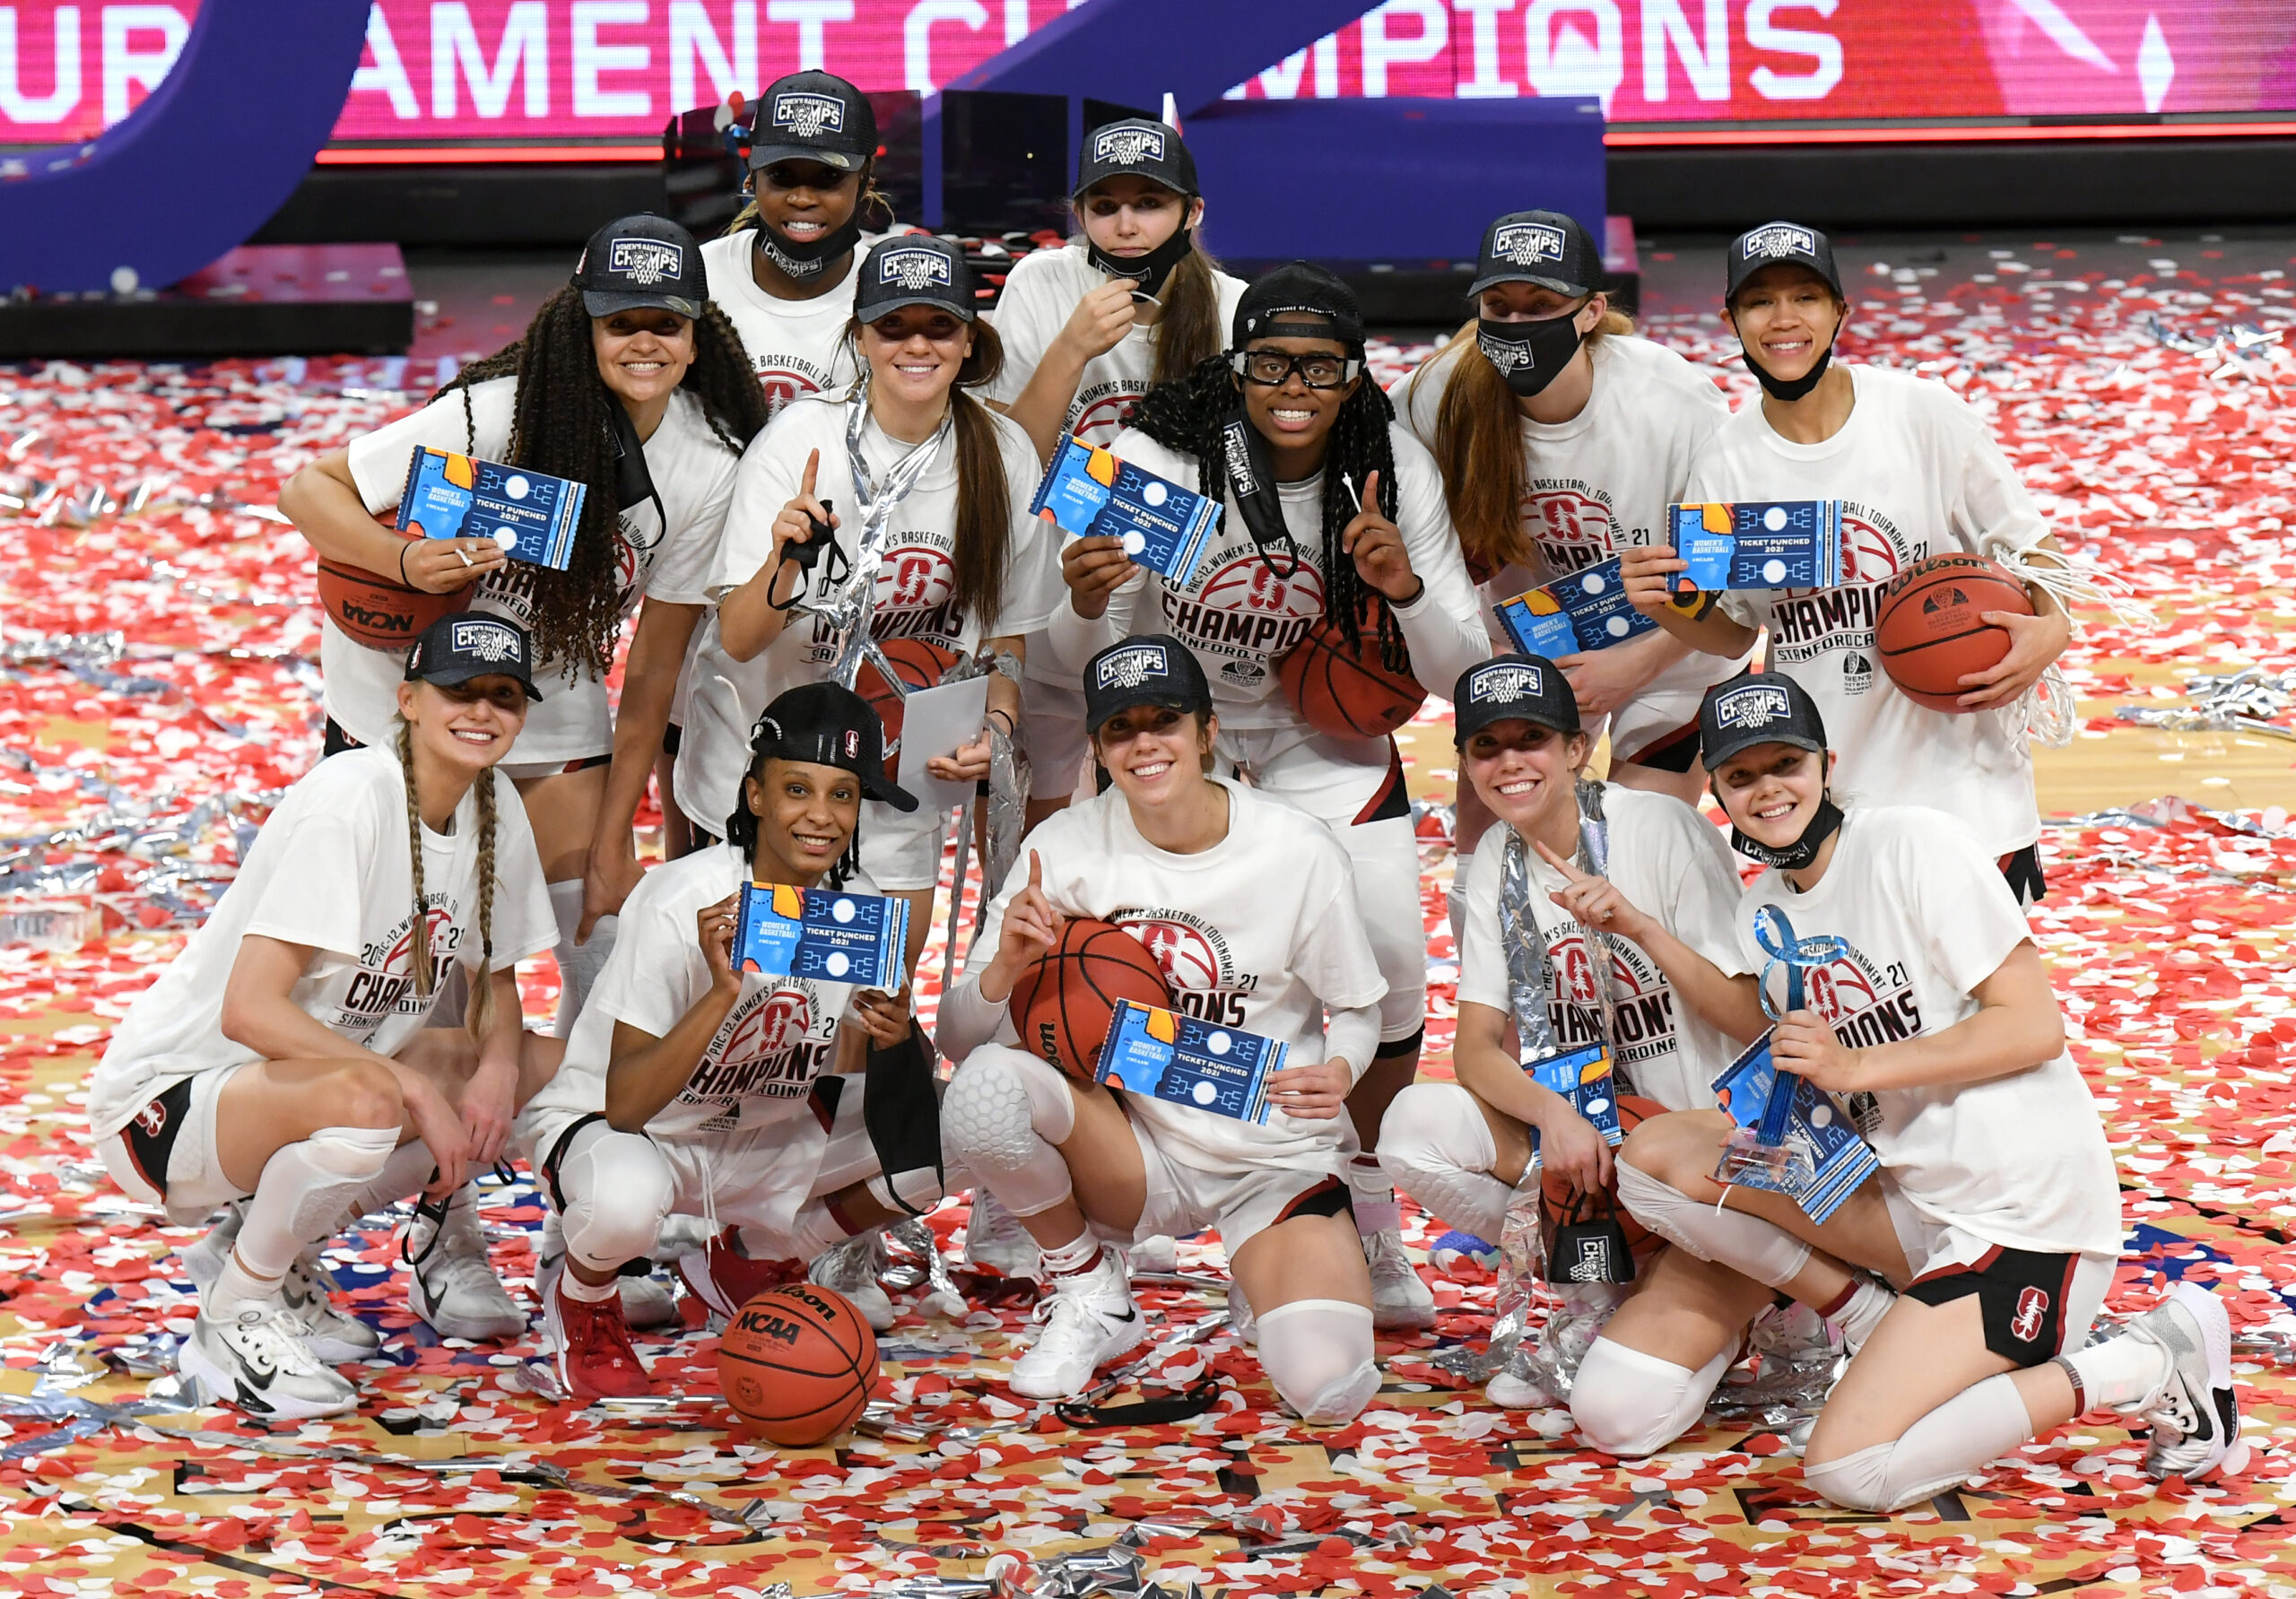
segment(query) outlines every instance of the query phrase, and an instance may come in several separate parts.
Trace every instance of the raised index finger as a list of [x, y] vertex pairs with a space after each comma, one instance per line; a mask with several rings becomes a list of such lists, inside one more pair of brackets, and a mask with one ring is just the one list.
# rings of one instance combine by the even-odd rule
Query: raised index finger
[[817, 448], [810, 452], [801, 482], [801, 493], [810, 499], [814, 493], [821, 451]]

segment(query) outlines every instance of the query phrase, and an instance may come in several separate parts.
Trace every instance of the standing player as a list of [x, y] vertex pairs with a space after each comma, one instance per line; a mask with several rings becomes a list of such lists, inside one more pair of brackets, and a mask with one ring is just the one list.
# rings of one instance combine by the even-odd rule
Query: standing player
[[[1976, 412], [1942, 382], [1868, 364], [1833, 364], [1832, 351], [1848, 310], [1829, 240], [1816, 230], [1779, 222], [1741, 234], [1730, 249], [1725, 308], [1764, 396], [1735, 414], [1693, 466], [1685, 497], [1692, 501], [1842, 500], [1846, 582], [1838, 589], [1740, 592], [1708, 596], [1694, 618], [1670, 606], [1665, 587], [1683, 564], [1665, 543], [1627, 556], [1627, 587], [1638, 606], [1682, 640], [1716, 656], [1738, 656], [1767, 628], [1771, 668], [1795, 679], [1822, 708], [1844, 763], [1839, 781], [1855, 793], [1912, 796], [1963, 821], [2028, 905], [2046, 891], [2036, 846], [2039, 827], [2022, 697], [2066, 646], [2071, 621], [2045, 583], [2063, 586], [2070, 575], [2032, 501]], [[1966, 551], [2003, 561], [2024, 576], [2038, 614], [1985, 613], [2012, 636], [2010, 653], [1993, 669], [1969, 676], [1961, 715], [1931, 710], [1906, 697], [1881, 668], [1874, 635], [1880, 589], [1897, 571], [1932, 555]]]
[[[345, 1222], [426, 1187], [435, 1200], [460, 1192], [465, 1170], [500, 1159], [517, 1108], [556, 1070], [561, 1047], [523, 1031], [515, 963], [552, 945], [552, 921], [530, 829], [511, 786], [496, 769], [517, 738], [535, 693], [530, 645], [523, 628], [501, 617], [463, 615], [435, 621], [412, 647], [387, 742], [326, 760], [295, 784], [271, 815], [213, 914], [124, 1019], [90, 1082], [91, 1128], [99, 1155], [122, 1190], [187, 1223], [229, 1204], [235, 1212], [209, 1239], [200, 1307], [180, 1361], [208, 1402], [231, 1402], [262, 1421], [289, 1421], [352, 1409], [357, 1390], [324, 1361], [364, 1359], [380, 1345], [374, 1330], [331, 1307], [317, 1264], [318, 1246]], [[415, 1254], [411, 1299], [426, 1320], [508, 1314], [492, 1336], [522, 1331], [526, 1321], [492, 1274], [474, 1214], [457, 1209]], [[469, 974], [470, 1005], [462, 1028], [428, 1026], [443, 984], [457, 964]]]
[[[880, 720], [856, 694], [818, 682], [781, 694], [761, 717], [731, 837], [648, 873], [626, 902], [624, 931], [568, 1047], [566, 1066], [522, 1117], [518, 1134], [565, 1228], [567, 1267], [542, 1288], [556, 1369], [568, 1393], [582, 1398], [651, 1391], [615, 1295], [619, 1267], [650, 1252], [661, 1223], [674, 1212], [708, 1216], [711, 1238], [678, 1263], [691, 1288], [721, 1317], [855, 1236], [900, 1216], [863, 1117], [863, 1073], [870, 1049], [900, 1044], [912, 1030], [907, 995], [740, 969], [735, 949], [744, 882], [876, 891], [853, 866], [864, 796], [909, 813], [917, 800], [884, 778]], [[880, 1331], [891, 1325], [891, 1309], [863, 1256], [857, 1271], [833, 1282]]]
[[[1808, 1007], [1787, 1012], [1771, 1034], [1776, 1062], [1843, 1100], [1883, 1168], [1821, 1225], [1787, 1196], [1713, 1179], [1731, 1120], [1721, 1110], [1687, 1110], [1649, 1119], [1631, 1134], [1618, 1161], [1620, 1191], [1637, 1219], [1671, 1241], [1580, 1365], [1571, 1406], [1584, 1435], [1605, 1452], [1636, 1456], [1661, 1447], [1697, 1419], [1751, 1317], [1778, 1290], [1842, 1324], [1854, 1357], [1822, 1411], [1803, 1457], [1805, 1478], [1838, 1505], [1878, 1513], [1921, 1501], [2033, 1438], [2094, 1408], [2151, 1423], [2148, 1470], [2192, 1479], [2217, 1468], [2239, 1444], [2226, 1314], [2217, 1298], [2188, 1282], [2111, 1341], [2083, 1347], [2121, 1253], [2121, 1217], [2113, 1161], [2086, 1086], [2065, 1051], [2061, 1013], [2015, 897], [1962, 825], [1926, 806], [1837, 806], [1828, 783], [1836, 763], [1815, 698], [1784, 673], [1737, 677], [1709, 693], [1701, 714], [1701, 752], [1742, 849], [1770, 867], [1747, 889], [1738, 928], [1743, 962], [1763, 962], [1771, 990], [1787, 939], [1836, 938], [1842, 952], [1807, 969]], [[1775, 912], [1791, 924], [1765, 936], [1756, 918]]]
[[1361, 1144], [1350, 1166], [1356, 1220], [1366, 1230], [1381, 1326], [1432, 1325], [1435, 1307], [1403, 1251], [1394, 1195], [1374, 1154], [1385, 1106], [1413, 1077], [1423, 1032], [1426, 959], [1417, 855], [1398, 749], [1392, 738], [1334, 737], [1310, 728], [1278, 686], [1275, 661], [1319, 621], [1329, 621], [1392, 663], [1407, 656], [1421, 682], [1447, 683], [1491, 652], [1431, 456], [1396, 421], [1387, 395], [1363, 375], [1363, 328], [1353, 292], [1325, 269], [1296, 262], [1257, 280], [1238, 303], [1231, 352], [1145, 395], [1112, 448], [1118, 456], [1222, 502], [1225, 515], [1193, 580], [1181, 587], [1130, 562], [1114, 537], [1069, 540], [1061, 553], [1070, 601], [1056, 613], [1048, 641], [1066, 662], [1148, 627], [1167, 627], [1198, 657], [1221, 712], [1219, 755], [1224, 767], [1330, 825], [1352, 858], [1359, 906], [1387, 984], [1378, 1048], [1347, 1106]]
[[[1072, 207], [1080, 234], [1057, 249], [1034, 251], [1014, 264], [994, 314], [1006, 361], [988, 398], [1022, 427], [1047, 462], [1069, 435], [1104, 446], [1117, 436], [1134, 402], [1154, 384], [1177, 382], [1222, 350], [1244, 283], [1223, 272], [1199, 242], [1204, 204], [1192, 157], [1176, 129], [1152, 119], [1125, 119], [1091, 130], [1082, 148]], [[1027, 816], [1031, 826], [1065, 804], [1085, 762], [1081, 695], [1075, 679], [1039, 650], [1024, 675], [1025, 712], [1034, 785]]]
[[[852, 327], [865, 369], [850, 397], [801, 399], [786, 407], [743, 458], [710, 592], [718, 598], [718, 646], [698, 662], [691, 720], [677, 766], [677, 798], [698, 829], [716, 838], [739, 805], [751, 725], [768, 701], [788, 688], [826, 677], [845, 640], [830, 621], [785, 609], [800, 595], [822, 592], [874, 529], [884, 529], [875, 578], [872, 635], [929, 682], [968, 658], [1020, 656], [1021, 636], [1041, 627], [1060, 595], [1047, 527], [1028, 513], [1041, 467], [1019, 426], [989, 410], [970, 392], [993, 382], [1002, 354], [995, 330], [977, 318], [972, 273], [952, 244], [912, 235], [882, 241], [865, 260]], [[910, 900], [912, 969], [931, 917], [947, 818], [934, 807], [904, 815], [870, 801], [864, 865], [880, 890]], [[987, 718], [1009, 734], [1018, 725], [1018, 682], [1000, 670], [989, 682]], [[950, 775], [969, 780], [987, 775], [990, 747], [987, 728], [957, 752]], [[831, 545], [808, 569], [787, 552], [809, 545], [816, 522], [831, 529]]]
[[[1048, 819], [987, 913], [964, 982], [943, 1001], [938, 1041], [960, 1065], [944, 1102], [950, 1148], [1037, 1239], [1052, 1290], [1042, 1333], [1010, 1374], [1014, 1391], [1037, 1398], [1071, 1398], [1148, 1334], [1114, 1243], [1217, 1226], [1238, 1287], [1258, 1309], [1260, 1361], [1283, 1403], [1313, 1425], [1350, 1421], [1376, 1392], [1370, 1284], [1343, 1179], [1345, 1094], [1372, 1055], [1383, 984], [1359, 918], [1344, 850], [1297, 811], [1212, 772], [1218, 730], [1213, 694], [1194, 654], [1176, 637], [1152, 635], [1125, 640], [1093, 656], [1084, 673], [1089, 735], [1114, 787]], [[1180, 944], [1205, 960], [1167, 964], [1179, 1009], [1287, 1043], [1296, 1064], [1268, 1078], [1272, 1110], [1264, 1126], [1147, 1095], [1078, 1082], [1018, 1047], [1008, 1004], [1014, 981], [1057, 942], [1068, 917], [1109, 919], [1153, 948]]]

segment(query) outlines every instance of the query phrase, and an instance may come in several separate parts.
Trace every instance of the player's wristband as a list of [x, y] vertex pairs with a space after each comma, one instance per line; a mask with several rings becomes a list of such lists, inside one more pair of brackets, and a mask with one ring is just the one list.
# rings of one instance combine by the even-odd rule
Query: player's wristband
[[1406, 599], [1389, 602], [1392, 608], [1407, 609], [1417, 604], [1426, 595], [1426, 585], [1423, 578], [1419, 578], [1413, 593]]
[[400, 568], [403, 586], [410, 587], [413, 587], [406, 573], [406, 557], [413, 543], [411, 539], [403, 541], [400, 561]]

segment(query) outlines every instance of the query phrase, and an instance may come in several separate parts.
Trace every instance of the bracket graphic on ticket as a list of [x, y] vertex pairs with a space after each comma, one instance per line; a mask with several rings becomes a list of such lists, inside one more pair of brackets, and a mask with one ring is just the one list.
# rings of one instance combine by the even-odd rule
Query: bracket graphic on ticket
[[1628, 602], [1622, 583], [1620, 557], [1613, 556], [1499, 604], [1498, 618], [1519, 650], [1550, 659], [1605, 648], [1639, 636], [1658, 625]]
[[742, 889], [734, 962], [736, 969], [774, 977], [797, 977], [895, 992], [902, 986], [909, 908], [905, 901], [895, 898], [750, 882]]
[[[1523, 1071], [1537, 1083], [1564, 1098], [1613, 1147], [1622, 1143], [1624, 1134], [1619, 1115], [1612, 1064], [1607, 1048], [1598, 1043], [1521, 1062]], [[1534, 1150], [1537, 1143], [1537, 1129], [1530, 1128]]]
[[561, 570], [568, 568], [587, 487], [580, 482], [423, 446], [413, 453], [396, 520], [399, 532], [427, 538], [483, 537], [493, 539], [514, 560]]
[[1813, 1221], [1823, 1223], [1879, 1165], [1878, 1158], [1859, 1134], [1849, 1115], [1827, 1093], [1795, 1073], [1783, 1074], [1795, 1091], [1789, 1104], [1773, 1105], [1781, 1081], [1770, 1051], [1770, 1034], [1766, 1032], [1712, 1082], [1718, 1102], [1740, 1127], [1758, 1134], [1768, 1121], [1791, 1155], [1769, 1176], [1751, 1164], [1734, 1170], [1731, 1178], [1742, 1186], [1763, 1187], [1792, 1196]]
[[1268, 1121], [1267, 1079], [1284, 1066], [1289, 1047], [1278, 1040], [1231, 1028], [1214, 1026], [1184, 1013], [1119, 1000], [1099, 1061], [1098, 1081], [1115, 1087], [1258, 1125]]
[[1688, 568], [1674, 578], [1676, 593], [1759, 589], [1831, 587], [1841, 582], [1840, 503], [1833, 500], [1670, 504], [1668, 515], [1672, 546]]
[[1184, 585], [1190, 579], [1202, 559], [1220, 508], [1217, 503], [1073, 437], [1065, 441], [1045, 474], [1031, 508], [1032, 514], [1051, 522], [1074, 537], [1111, 535], [1120, 540], [1129, 559]]

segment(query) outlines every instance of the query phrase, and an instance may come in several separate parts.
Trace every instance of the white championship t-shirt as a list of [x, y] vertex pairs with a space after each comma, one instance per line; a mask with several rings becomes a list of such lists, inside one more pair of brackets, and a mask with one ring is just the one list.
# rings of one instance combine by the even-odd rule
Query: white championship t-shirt
[[[1603, 794], [1609, 836], [1609, 879], [1625, 898], [1728, 976], [1752, 971], [1737, 947], [1735, 926], [1742, 887], [1719, 831], [1698, 813], [1671, 796], [1605, 785]], [[1613, 1059], [1640, 1094], [1673, 1109], [1712, 1108], [1710, 1083], [1743, 1047], [1683, 1004], [1656, 960], [1632, 941], [1611, 934], [1609, 968], [1616, 1035], [1611, 1041]], [[1565, 879], [1532, 850], [1528, 861], [1535, 917], [1546, 939], [1552, 979], [1549, 1012], [1557, 1044], [1566, 1049], [1605, 1041], [1604, 1009], [1592, 974], [1585, 929], [1547, 898]], [[1500, 934], [1499, 899], [1509, 828], [1502, 824], [1486, 832], [1465, 873], [1457, 998], [1511, 1015], [1505, 954]]]
[[1876, 799], [1910, 799], [1958, 818], [1995, 857], [2034, 843], [2040, 829], [2022, 708], [1956, 715], [1926, 708], [1903, 695], [1883, 670], [1874, 637], [1881, 586], [1895, 572], [1931, 555], [1968, 551], [1989, 557], [2033, 548], [2049, 533], [2030, 497], [1976, 412], [1944, 384], [1896, 370], [1851, 363], [1856, 401], [1848, 421], [1835, 436], [1815, 446], [1789, 442], [1771, 430], [1758, 402], [1737, 411], [1693, 465], [1688, 493], [1692, 501], [1841, 500], [1847, 581], [1837, 589], [1732, 592], [1721, 601], [1724, 612], [1744, 625], [1769, 629], [1770, 666], [1798, 681], [1817, 702], [1839, 764], [1834, 783], [1842, 793]]
[[[713, 979], [696, 935], [698, 913], [737, 893], [750, 873], [741, 849], [723, 843], [648, 870], [625, 903], [615, 944], [578, 1021], [558, 1074], [536, 1094], [530, 1110], [603, 1111], [615, 1022], [625, 1023], [657, 1038], [665, 1037], [709, 989]], [[833, 1067], [838, 1027], [856, 990], [853, 985], [744, 972], [740, 996], [710, 1039], [685, 1088], [649, 1120], [645, 1132], [655, 1139], [690, 1140], [796, 1120], [818, 1130], [808, 1102], [816, 1078]], [[855, 894], [876, 891], [857, 873], [847, 885]]]
[[[643, 596], [693, 605], [708, 602], [706, 587], [733, 486], [737, 454], [710, 430], [699, 398], [681, 388], [642, 451], [668, 524], [666, 530], [651, 498], [622, 511], [618, 532], [618, 583], [622, 613], [627, 616]], [[413, 451], [426, 446], [501, 462], [509, 448], [517, 379], [507, 376], [448, 394], [424, 408], [357, 439], [348, 447], [349, 467], [369, 511], [387, 512], [399, 504]], [[536, 685], [544, 698], [533, 707], [506, 763], [517, 767], [576, 760], [612, 752], [612, 714], [604, 682], [572, 663], [544, 659], [536, 665]], [[361, 645], [327, 621], [323, 624], [322, 661], [326, 714], [353, 738], [371, 746], [388, 740], [406, 651]], [[531, 627], [535, 566], [510, 560], [477, 587], [468, 609], [505, 615]]]
[[[1305, 727], [1279, 685], [1275, 662], [1325, 616], [1323, 474], [1278, 486], [1281, 509], [1299, 564], [1287, 551], [1264, 559], [1231, 496], [1192, 580], [1180, 586], [1144, 567], [1114, 591], [1100, 620], [1084, 621], [1063, 598], [1050, 633], [1057, 656], [1074, 676], [1100, 648], [1134, 634], [1169, 631], [1188, 646], [1205, 670], [1223, 730], [1238, 732]], [[1398, 423], [1390, 425], [1399, 496], [1396, 524], [1423, 593], [1412, 605], [1395, 607], [1416, 679], [1433, 694], [1447, 698], [1460, 673], [1492, 654], [1477, 603], [1450, 521], [1439, 473], [1430, 454]], [[1198, 461], [1128, 428], [1110, 446], [1118, 457], [1192, 490], [1199, 483]]]
[[[1850, 806], [1825, 874], [1809, 892], [1797, 893], [1772, 869], [1748, 888], [1737, 926], [1742, 956], [1758, 971], [1769, 961], [1753, 936], [1752, 912], [1767, 903], [1785, 912], [1797, 937], [1839, 936], [1852, 953], [1805, 976], [1807, 1001], [1848, 1047], [1863, 1047], [1941, 1032], [1977, 1013], [1973, 990], [2031, 936], [2023, 913], [1993, 862], [1959, 823], [1924, 806]], [[2114, 1164], [2088, 1087], [2066, 1053], [1988, 1082], [1841, 1097], [1907, 1199], [1924, 1214], [2003, 1247], [2039, 1252], [2118, 1255], [2121, 1246], [2119, 1199]], [[1783, 971], [1770, 981], [1772, 1004], [1784, 1006]]]
[[856, 354], [846, 336], [859, 279], [859, 265], [877, 237], [865, 234], [854, 248], [852, 262], [842, 278], [813, 298], [788, 300], [770, 294], [757, 284], [753, 272], [755, 231], [746, 228], [707, 242], [700, 248], [709, 297], [725, 312], [741, 338], [772, 415], [794, 400], [817, 394], [843, 395], [857, 374]]
[[[1031, 833], [1027, 850], [1042, 862], [1042, 891], [1059, 913], [1109, 921], [1140, 939], [1161, 967], [1179, 1010], [1200, 1018], [1282, 1040], [1298, 1065], [1323, 1060], [1325, 1014], [1374, 1005], [1387, 991], [1358, 913], [1346, 855], [1328, 830], [1285, 804], [1217, 778], [1230, 795], [1230, 830], [1219, 845], [1192, 856], [1168, 853], [1140, 836], [1122, 793], [1114, 789], [1070, 805]], [[1180, 1163], [1214, 1173], [1269, 1167], [1334, 1171], [1347, 1121], [1300, 1119], [1275, 1109], [1264, 1126], [1129, 1092], [1126, 1108], [1154, 1133], [1158, 1147]], [[970, 979], [994, 957], [1006, 906], [1030, 880], [1026, 860], [1017, 864], [985, 914], [967, 966]], [[1018, 1037], [1009, 1015], [997, 1037], [1011, 1045]]]
[[[237, 876], [185, 948], [131, 1007], [90, 1081], [91, 1134], [99, 1140], [118, 1131], [177, 1080], [261, 1058], [222, 1031], [222, 998], [243, 938], [253, 934], [317, 952], [290, 995], [294, 1004], [356, 1046], [393, 1056], [428, 1022], [440, 987], [420, 995], [413, 970], [413, 891], [404, 781], [395, 752], [352, 750], [323, 761], [292, 786], [262, 827]], [[552, 947], [558, 935], [525, 808], [509, 781], [491, 770], [479, 779], [495, 784], [495, 881], [491, 907], [491, 965], [498, 972]], [[439, 983], [456, 960], [474, 969], [479, 962], [480, 831], [475, 788], [456, 809], [450, 835], [422, 830], [423, 880], [430, 948]]]
[[[1011, 517], [1002, 612], [993, 618], [965, 614], [952, 604], [958, 483], [953, 436], [892, 513], [893, 537], [879, 565], [871, 630], [877, 640], [920, 639], [959, 656], [970, 656], [983, 639], [1022, 635], [1040, 627], [1065, 591], [1059, 574], [1055, 531], [1028, 513], [1039, 474], [1038, 456], [1020, 426], [992, 413], [1003, 457]], [[679, 805], [698, 826], [719, 834], [735, 805], [747, 762], [750, 727], [768, 703], [789, 688], [823, 679], [838, 654], [841, 638], [821, 618], [797, 615], [767, 649], [749, 662], [735, 662], [719, 643], [713, 614], [698, 656], [674, 780]], [[820, 451], [816, 496], [833, 502], [839, 546], [849, 558], [857, 546], [861, 518], [845, 442], [846, 402], [815, 397], [790, 404], [743, 456], [709, 596], [716, 602], [755, 576], [772, 552], [772, 522], [799, 489], [810, 453]], [[880, 478], [911, 448], [885, 435], [872, 418], [864, 422], [861, 443], [872, 474]]]

